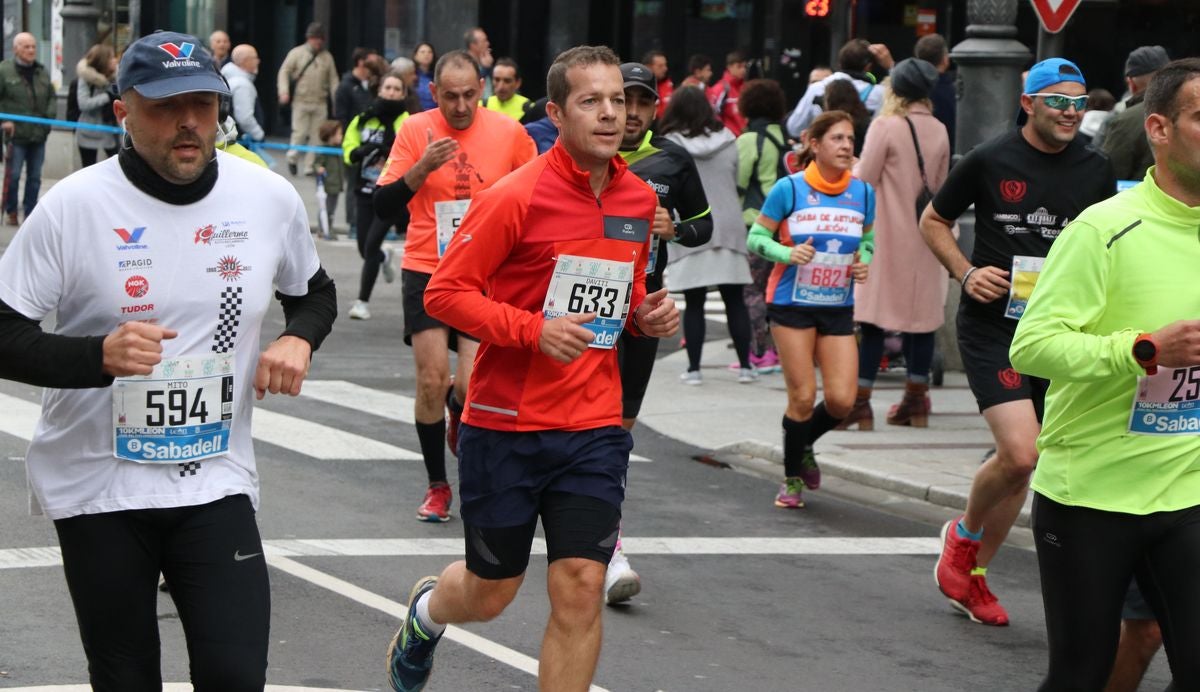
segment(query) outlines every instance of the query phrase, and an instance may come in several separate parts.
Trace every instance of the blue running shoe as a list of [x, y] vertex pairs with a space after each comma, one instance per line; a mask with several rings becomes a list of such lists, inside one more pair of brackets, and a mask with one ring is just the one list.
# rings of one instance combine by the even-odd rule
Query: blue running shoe
[[433, 663], [432, 657], [440, 636], [430, 637], [421, 630], [416, 614], [415, 605], [422, 595], [433, 590], [438, 580], [437, 576], [427, 576], [417, 581], [410, 593], [407, 613], [402, 624], [390, 642], [387, 653], [387, 662], [391, 688], [397, 692], [416, 692], [423, 689], [430, 675]]

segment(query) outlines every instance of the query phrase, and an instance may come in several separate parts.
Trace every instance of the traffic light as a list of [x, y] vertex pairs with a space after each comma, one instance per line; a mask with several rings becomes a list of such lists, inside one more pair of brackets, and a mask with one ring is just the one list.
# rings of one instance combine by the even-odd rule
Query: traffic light
[[804, 12], [806, 16], [814, 18], [824, 18], [828, 16], [830, 9], [830, 0], [806, 0], [804, 7]]

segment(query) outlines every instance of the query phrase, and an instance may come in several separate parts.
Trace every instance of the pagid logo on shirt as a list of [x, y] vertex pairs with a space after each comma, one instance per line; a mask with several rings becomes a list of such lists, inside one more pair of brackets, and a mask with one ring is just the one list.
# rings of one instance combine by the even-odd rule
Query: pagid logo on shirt
[[1017, 180], [1002, 180], [999, 187], [1002, 198], [1005, 202], [1012, 204], [1018, 203], [1025, 197], [1027, 190], [1027, 185], [1025, 181]]
[[113, 228], [114, 231], [124, 243], [117, 245], [117, 250], [134, 250], [147, 249], [148, 246], [139, 242], [147, 227], [137, 227], [131, 230], [124, 228]]
[[218, 262], [216, 267], [211, 267], [207, 269], [207, 273], [216, 273], [223, 279], [231, 282], [239, 280], [243, 274], [251, 270], [251, 267], [243, 264], [234, 256], [223, 256]]

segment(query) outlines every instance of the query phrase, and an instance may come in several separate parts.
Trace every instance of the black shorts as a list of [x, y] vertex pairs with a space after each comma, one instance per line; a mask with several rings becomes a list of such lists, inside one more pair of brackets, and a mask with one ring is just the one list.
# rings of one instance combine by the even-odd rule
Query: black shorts
[[618, 360], [622, 389], [622, 417], [627, 419], [636, 418], [639, 414], [656, 359], [659, 338], [635, 336], [626, 329], [621, 334], [618, 343]]
[[549, 431], [515, 432], [491, 430], [462, 423], [458, 448], [460, 512], [465, 527], [467, 568], [484, 579], [505, 579], [525, 573], [539, 515], [545, 531], [549, 561], [576, 556], [607, 564], [615, 546], [633, 437], [619, 426], [580, 431]]
[[412, 346], [412, 334], [436, 328], [443, 328], [449, 331], [449, 349], [457, 352], [457, 340], [459, 336], [477, 341], [474, 337], [457, 331], [426, 313], [424, 303], [424, 293], [432, 274], [401, 269], [402, 305], [404, 319], [404, 328], [403, 337], [405, 345]]
[[983, 314], [965, 304], [958, 311], [956, 322], [958, 344], [968, 382], [981, 412], [998, 404], [1028, 399], [1032, 401], [1039, 423], [1043, 417], [1045, 396], [1050, 381], [1018, 373], [1014, 370], [1009, 359], [1009, 351], [1017, 324], [1016, 320]]
[[795, 329], [806, 329], [815, 328], [819, 336], [830, 336], [854, 335], [853, 307], [840, 307], [830, 308], [818, 307], [780, 306], [767, 304], [767, 318], [772, 324]]

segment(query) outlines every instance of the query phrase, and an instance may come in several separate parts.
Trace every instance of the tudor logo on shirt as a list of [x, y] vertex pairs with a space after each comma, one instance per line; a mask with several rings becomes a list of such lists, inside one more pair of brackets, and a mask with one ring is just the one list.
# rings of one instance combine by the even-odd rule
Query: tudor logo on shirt
[[131, 298], [142, 298], [148, 293], [149, 287], [149, 283], [147, 279], [140, 275], [135, 275], [128, 278], [124, 285], [125, 291]]
[[231, 282], [239, 280], [243, 274], [250, 271], [252, 267], [242, 264], [236, 257], [230, 256], [224, 256], [218, 262], [216, 267], [207, 268], [206, 273], [216, 273], [223, 279]]
[[1023, 200], [1027, 191], [1027, 185], [1025, 181], [1015, 180], [1002, 180], [999, 187], [1001, 195], [1004, 201], [1011, 204], [1016, 204]]
[[149, 248], [146, 244], [141, 244], [140, 240], [147, 227], [136, 227], [131, 230], [124, 228], [114, 228], [113, 231], [119, 236], [123, 243], [116, 246], [118, 250], [124, 251], [129, 250], [140, 250]]
[[128, 306], [121, 306], [121, 314], [130, 314], [146, 312], [150, 312], [155, 309], [155, 305], [152, 302], [147, 304], [143, 304]]

